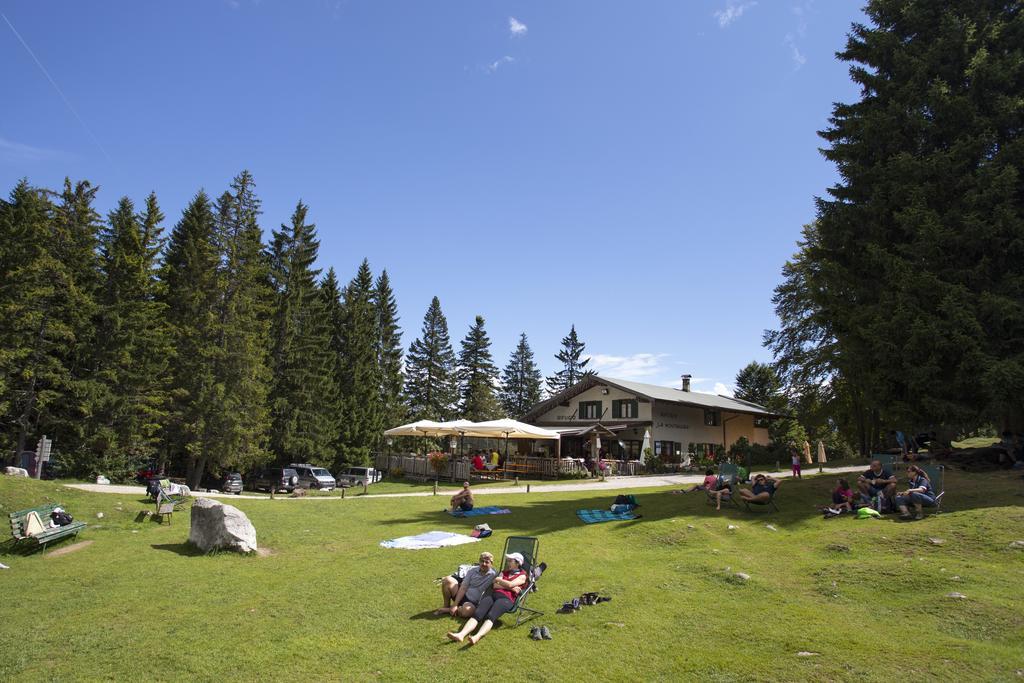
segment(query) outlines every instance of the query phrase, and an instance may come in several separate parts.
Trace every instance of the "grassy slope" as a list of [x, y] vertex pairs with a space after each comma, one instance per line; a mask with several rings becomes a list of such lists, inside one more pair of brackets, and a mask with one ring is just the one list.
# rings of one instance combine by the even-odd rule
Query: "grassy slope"
[[[467, 680], [487, 671], [524, 680], [889, 680], [893, 678], [1007, 680], [1024, 667], [1024, 551], [1006, 550], [1010, 541], [1024, 536], [1021, 479], [1008, 474], [948, 474], [947, 512], [921, 522], [821, 520], [813, 506], [826, 496], [831, 479], [787, 482], [779, 498], [782, 514], [715, 513], [698, 493], [681, 497], [644, 489], [639, 495], [643, 520], [583, 526], [572, 512], [579, 507], [606, 507], [613, 496], [599, 492], [514, 495], [502, 501], [514, 514], [485, 518], [497, 530], [492, 539], [460, 548], [419, 551], [381, 550], [379, 540], [436, 529], [467, 530], [480, 519], [455, 520], [441, 513], [442, 498], [367, 499], [330, 502], [230, 500], [250, 516], [270, 557], [194, 556], [186, 545], [188, 513], [176, 515], [171, 527], [134, 521], [138, 511], [151, 508], [138, 498], [71, 491], [55, 483], [0, 478], [0, 513], [55, 499], [92, 525], [82, 536], [93, 545], [61, 557], [3, 554], [0, 589], [5, 597], [0, 628], [0, 680], [250, 678], [279, 677]], [[549, 570], [531, 604], [548, 612], [535, 623], [549, 624], [556, 639], [538, 644], [527, 639], [528, 627], [498, 629], [470, 652], [443, 640], [453, 621], [426, 616], [440, 599], [432, 580], [483, 550], [500, 552], [506, 533], [538, 535]], [[567, 616], [553, 613], [562, 601], [587, 590], [606, 591], [614, 600]], [[744, 586], [728, 581], [725, 567], [752, 575]], [[944, 598], [950, 590], [965, 593], [966, 601]], [[834, 543], [849, 545], [850, 552], [829, 551]], [[796, 657], [803, 650], [821, 655]]]

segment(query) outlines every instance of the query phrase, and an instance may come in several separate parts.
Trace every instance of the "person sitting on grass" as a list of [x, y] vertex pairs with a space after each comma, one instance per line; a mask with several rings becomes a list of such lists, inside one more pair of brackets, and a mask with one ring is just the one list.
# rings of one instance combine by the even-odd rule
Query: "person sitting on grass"
[[671, 493], [686, 493], [700, 491], [707, 491], [711, 492], [716, 490], [718, 479], [713, 469], [709, 468], [706, 471], [705, 476], [701, 483], [695, 485], [691, 488], [674, 491]]
[[928, 475], [919, 467], [911, 464], [907, 469], [909, 484], [908, 490], [896, 496], [895, 501], [902, 519], [912, 519], [908, 507], [913, 504], [915, 511], [913, 518], [917, 520], [923, 519], [923, 506], [935, 507], [934, 492]]
[[[467, 620], [460, 631], [446, 633], [449, 639], [456, 642], [468, 641], [470, 645], [474, 645], [488, 633], [500, 616], [509, 611], [527, 581], [527, 573], [521, 568], [525, 558], [519, 553], [511, 553], [505, 556], [507, 568], [493, 582], [492, 593], [484, 595], [476, 607], [474, 615]], [[479, 625], [479, 629], [475, 635], [468, 635]]]
[[837, 480], [837, 486], [832, 493], [832, 508], [841, 512], [853, 512], [853, 504], [854, 494], [847, 480], [842, 478]]
[[859, 492], [869, 501], [875, 497], [891, 501], [895, 494], [897, 480], [890, 470], [882, 466], [881, 461], [876, 459], [871, 461], [869, 469], [857, 478]]
[[740, 489], [739, 494], [747, 503], [767, 503], [778, 487], [780, 482], [763, 474], [755, 475], [751, 490], [745, 489]]
[[473, 504], [474, 498], [468, 481], [463, 483], [463, 487], [461, 491], [451, 497], [450, 502], [452, 514], [458, 511], [467, 512], [473, 509]]
[[461, 580], [455, 575], [445, 576], [441, 583], [444, 606], [435, 611], [437, 615], [448, 614], [462, 618], [469, 618], [473, 616], [476, 606], [484, 595], [490, 589], [496, 573], [493, 567], [493, 555], [489, 552], [484, 552], [480, 555], [478, 569], [470, 570]]

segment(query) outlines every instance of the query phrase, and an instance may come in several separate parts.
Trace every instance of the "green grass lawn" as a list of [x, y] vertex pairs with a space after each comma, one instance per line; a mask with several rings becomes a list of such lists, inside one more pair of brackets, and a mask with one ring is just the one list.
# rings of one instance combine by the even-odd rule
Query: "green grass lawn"
[[[550, 492], [486, 497], [486, 503], [510, 506], [512, 515], [457, 520], [442, 513], [443, 497], [356, 499], [325, 501], [226, 500], [248, 513], [269, 556], [196, 555], [187, 544], [189, 513], [176, 514], [170, 527], [136, 520], [140, 511], [152, 509], [142, 498], [72, 491], [56, 483], [0, 477], [0, 513], [56, 500], [91, 525], [80, 537], [91, 545], [61, 556], [53, 549], [29, 555], [2, 550], [0, 630], [0, 680], [185, 680], [297, 678], [359, 680], [465, 680], [498, 676], [522, 680], [915, 680], [1017, 680], [1024, 667], [1024, 551], [1007, 549], [1010, 542], [1024, 537], [1024, 485], [1018, 473], [971, 474], [948, 473], [945, 512], [919, 522], [822, 520], [814, 507], [827, 499], [831, 477], [785, 483], [778, 497], [781, 513], [714, 512], [699, 493], [682, 496], [655, 489], [638, 490], [642, 520], [584, 526], [573, 513], [576, 508], [606, 508], [614, 496], [606, 492]], [[550, 566], [530, 604], [548, 613], [531, 623], [550, 625], [554, 641], [529, 641], [529, 626], [497, 628], [475, 648], [466, 650], [444, 639], [454, 620], [429, 616], [441, 598], [433, 581], [484, 550], [500, 553], [506, 534], [539, 535], [541, 558]], [[494, 527], [494, 536], [479, 543], [448, 549], [414, 551], [381, 549], [380, 540], [432, 530], [467, 530], [482, 520]], [[602, 591], [614, 599], [571, 615], [555, 614], [562, 602], [585, 591]], [[737, 570], [751, 575], [745, 584], [730, 578]], [[946, 598], [954, 590], [967, 599]]]

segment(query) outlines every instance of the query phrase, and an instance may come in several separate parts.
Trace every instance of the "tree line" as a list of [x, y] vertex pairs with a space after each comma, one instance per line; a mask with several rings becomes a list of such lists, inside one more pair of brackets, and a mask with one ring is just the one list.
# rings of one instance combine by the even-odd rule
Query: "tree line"
[[[501, 373], [493, 360], [483, 317], [477, 316], [455, 354], [439, 299], [434, 297], [424, 317], [421, 334], [405, 353], [394, 292], [386, 269], [375, 276], [365, 259], [349, 282], [342, 284], [333, 268], [316, 269], [319, 241], [306, 204], [298, 202], [289, 220], [264, 241], [259, 200], [252, 175], [245, 170], [215, 199], [201, 190], [192, 198], [165, 238], [165, 217], [153, 192], [139, 206], [125, 196], [104, 219], [94, 207], [97, 188], [87, 181], [66, 181], [60, 191], [34, 187], [23, 179], [0, 204], [0, 385], [0, 444], [7, 459], [32, 448], [43, 433], [54, 439], [63, 469], [69, 474], [127, 479], [141, 464], [156, 460], [184, 473], [195, 486], [206, 471], [247, 470], [269, 463], [306, 462], [331, 467], [368, 463], [371, 452], [381, 446], [382, 430], [411, 419], [483, 419], [521, 415], [544, 396], [544, 383], [524, 332]], [[556, 393], [587, 373], [583, 346], [573, 326], [558, 356], [564, 367], [547, 379], [547, 390]]]

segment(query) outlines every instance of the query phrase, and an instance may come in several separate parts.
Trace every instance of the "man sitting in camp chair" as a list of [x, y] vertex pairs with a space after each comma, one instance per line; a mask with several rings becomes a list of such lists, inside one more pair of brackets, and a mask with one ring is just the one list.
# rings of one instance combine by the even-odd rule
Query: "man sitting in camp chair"
[[489, 552], [484, 552], [480, 555], [478, 568], [469, 570], [463, 578], [459, 579], [454, 575], [446, 576], [442, 581], [442, 593], [444, 601], [444, 606], [435, 611], [437, 615], [448, 614], [462, 618], [467, 619], [473, 616], [477, 605], [485, 593], [490, 590], [497, 572], [493, 568], [493, 555]]
[[739, 494], [742, 500], [749, 505], [751, 503], [764, 505], [769, 503], [781, 482], [763, 474], [759, 474], [754, 477], [753, 484], [751, 489], [740, 489]]

